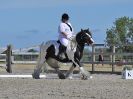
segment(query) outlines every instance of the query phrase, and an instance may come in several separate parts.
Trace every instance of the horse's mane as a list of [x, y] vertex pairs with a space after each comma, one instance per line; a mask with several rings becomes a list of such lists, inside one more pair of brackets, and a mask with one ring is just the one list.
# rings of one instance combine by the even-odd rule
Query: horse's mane
[[72, 36], [72, 40], [73, 42], [77, 42], [76, 39], [76, 38], [81, 32], [82, 31], [79, 32], [76, 34]]

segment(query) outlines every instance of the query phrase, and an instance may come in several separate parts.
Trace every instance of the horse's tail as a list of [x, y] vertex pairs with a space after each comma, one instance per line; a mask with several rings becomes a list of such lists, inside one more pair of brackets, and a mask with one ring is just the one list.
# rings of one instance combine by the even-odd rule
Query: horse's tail
[[44, 45], [45, 47], [44, 43], [44, 41], [40, 46], [40, 50], [38, 58], [38, 63], [39, 61], [42, 57], [46, 57], [42, 55], [46, 54], [44, 52]]

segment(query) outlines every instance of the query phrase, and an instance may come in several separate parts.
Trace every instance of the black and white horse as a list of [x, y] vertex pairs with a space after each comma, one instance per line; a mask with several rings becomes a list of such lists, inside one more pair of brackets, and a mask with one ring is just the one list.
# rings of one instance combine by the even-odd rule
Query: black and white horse
[[[62, 46], [60, 42], [58, 41], [54, 41], [56, 40], [46, 42], [46, 44], [42, 43], [40, 47], [40, 53], [36, 68], [34, 69], [34, 73], [32, 74], [33, 78], [38, 79], [39, 79], [39, 76], [41, 72], [42, 65], [47, 66], [43, 64], [46, 63], [50, 66], [55, 69], [58, 74], [58, 75], [60, 79], [64, 79], [70, 77], [73, 72], [74, 69], [77, 65], [79, 68], [79, 69], [82, 79], [86, 79], [90, 76], [89, 73], [90, 72], [85, 71], [81, 64], [80, 63], [81, 57], [82, 59], [84, 47], [86, 43], [89, 45], [94, 43], [94, 39], [93, 41], [91, 33], [88, 28], [84, 30], [80, 29], [82, 30], [78, 33], [70, 40], [68, 45], [69, 45], [66, 50], [67, 58], [65, 54], [64, 56], [64, 59], [60, 59], [58, 54], [60, 50], [59, 49], [60, 46]], [[65, 75], [59, 70], [60, 66], [57, 64], [60, 62], [65, 62], [63, 63], [72, 62], [72, 65]]]

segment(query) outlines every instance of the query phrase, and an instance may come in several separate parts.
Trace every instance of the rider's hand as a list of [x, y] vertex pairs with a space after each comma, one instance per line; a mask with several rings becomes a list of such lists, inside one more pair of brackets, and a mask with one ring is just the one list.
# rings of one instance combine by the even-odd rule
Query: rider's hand
[[68, 35], [67, 38], [67, 39], [71, 41], [72, 39], [72, 37]]

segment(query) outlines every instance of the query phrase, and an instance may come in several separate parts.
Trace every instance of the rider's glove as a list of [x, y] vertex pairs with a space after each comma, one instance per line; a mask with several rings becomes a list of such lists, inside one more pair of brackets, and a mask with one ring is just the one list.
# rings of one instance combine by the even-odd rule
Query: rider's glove
[[68, 35], [67, 38], [67, 39], [71, 41], [72, 40], [72, 36]]
[[73, 39], [74, 38], [71, 37], [67, 38], [68, 40], [72, 41]]

